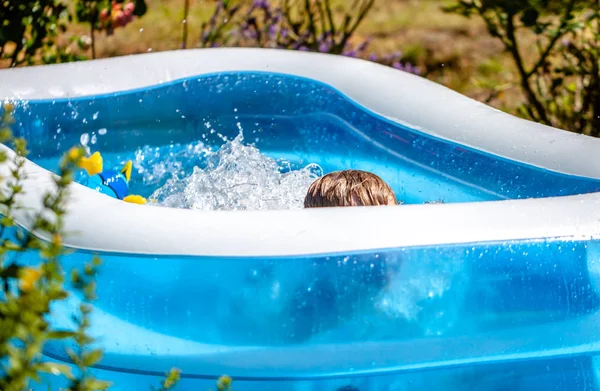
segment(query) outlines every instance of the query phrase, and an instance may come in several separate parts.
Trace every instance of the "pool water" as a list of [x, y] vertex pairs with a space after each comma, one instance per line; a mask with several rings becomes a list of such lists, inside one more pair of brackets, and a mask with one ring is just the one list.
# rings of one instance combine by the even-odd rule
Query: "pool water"
[[[152, 88], [97, 97], [28, 102], [18, 106], [17, 113], [19, 134], [30, 140], [31, 159], [44, 166], [52, 169], [58, 156], [72, 146], [83, 142], [93, 151], [101, 151], [108, 165], [117, 165], [149, 148], [155, 150], [154, 164], [161, 165], [179, 163], [188, 174], [196, 164], [203, 168], [198, 155], [178, 162], [171, 154], [173, 149], [193, 147], [200, 143], [207, 149], [216, 150], [228, 140], [233, 140], [243, 130], [245, 144], [253, 144], [266, 156], [287, 161], [294, 168], [300, 168], [312, 163], [319, 165], [325, 173], [350, 168], [373, 171], [389, 183], [401, 201], [408, 204], [441, 201], [449, 203], [581, 194], [600, 190], [599, 181], [556, 173], [500, 158], [430, 136], [385, 119], [357, 105], [329, 87], [313, 81], [290, 76], [261, 73], [214, 74], [178, 81]], [[136, 177], [131, 189], [147, 197], [156, 190], [156, 183]]]
[[[596, 390], [600, 336], [598, 260], [590, 250], [598, 243], [564, 238], [543, 238], [502, 243], [473, 243], [450, 246], [407, 247], [375, 251], [279, 257], [187, 257], [102, 253], [104, 264], [98, 280], [99, 292], [95, 305], [93, 333], [100, 338], [106, 352], [97, 374], [117, 383], [116, 390], [146, 389], [173, 365], [183, 370], [182, 390], [194, 390], [211, 385], [223, 372], [236, 378], [236, 389], [251, 390], [508, 390]], [[84, 98], [21, 102], [17, 107], [17, 131], [30, 141], [31, 159], [52, 171], [61, 153], [78, 143], [103, 154], [106, 165], [115, 167], [132, 158], [135, 167], [130, 190], [157, 199], [162, 205], [202, 209], [275, 209], [301, 207], [302, 194], [310, 182], [323, 173], [346, 168], [370, 170], [383, 177], [406, 205], [440, 201], [448, 203], [559, 196], [599, 191], [599, 181], [543, 170], [445, 141], [383, 118], [359, 106], [329, 87], [303, 78], [267, 73], [232, 73], [200, 76], [141, 90]], [[65, 327], [79, 299], [75, 296], [57, 311], [56, 324]], [[92, 255], [77, 250], [63, 259], [67, 269], [79, 266]], [[45, 354], [57, 360], [66, 360], [63, 345], [49, 345]], [[21, 261], [33, 264], [39, 261], [35, 254], [26, 254]], [[447, 229], [461, 229], [458, 221]], [[267, 193], [277, 199], [264, 202]]]

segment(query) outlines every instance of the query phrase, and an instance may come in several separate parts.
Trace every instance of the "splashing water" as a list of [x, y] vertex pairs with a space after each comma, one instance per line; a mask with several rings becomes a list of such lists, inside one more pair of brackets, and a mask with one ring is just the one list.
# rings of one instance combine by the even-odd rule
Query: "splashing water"
[[186, 145], [176, 144], [172, 145], [167, 148], [163, 147], [152, 147], [146, 146], [141, 148], [136, 151], [133, 166], [137, 170], [137, 174], [141, 176], [141, 181], [144, 188], [157, 188], [163, 186], [167, 180], [179, 180], [179, 178], [184, 178], [191, 173], [191, 169], [195, 166], [201, 166], [205, 164], [206, 156], [210, 153], [210, 149], [201, 142], [194, 142]]
[[[322, 175], [322, 169], [316, 164], [310, 164], [300, 170], [293, 170], [290, 162], [273, 159], [262, 154], [258, 148], [243, 143], [243, 135], [241, 132], [236, 138], [226, 142], [218, 151], [212, 151], [200, 143], [186, 146], [170, 153], [168, 160], [158, 161], [158, 151], [153, 154], [140, 152], [138, 156], [142, 156], [146, 163], [141, 169], [146, 184], [164, 182], [150, 197], [160, 206], [204, 210], [244, 210], [289, 209], [301, 208], [307, 189], [313, 181]], [[196, 161], [191, 173], [185, 169], [182, 158], [188, 158], [193, 156]], [[170, 179], [163, 180], [166, 174], [170, 175]], [[140, 159], [135, 159], [139, 166]]]
[[391, 317], [402, 318], [419, 324], [423, 329], [425, 335], [440, 335], [453, 327], [458, 320], [457, 308], [459, 308], [465, 294], [466, 280], [468, 276], [462, 252], [456, 251], [446, 254], [439, 254], [432, 250], [425, 250], [421, 249], [405, 255], [398, 268], [390, 275], [388, 285], [381, 294], [376, 304], [379, 309]]

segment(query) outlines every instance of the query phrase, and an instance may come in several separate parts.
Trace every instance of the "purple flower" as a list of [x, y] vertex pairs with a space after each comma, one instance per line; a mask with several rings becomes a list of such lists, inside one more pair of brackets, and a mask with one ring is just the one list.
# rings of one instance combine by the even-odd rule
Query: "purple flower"
[[265, 9], [265, 10], [270, 8], [270, 5], [268, 0], [255, 0], [253, 4], [253, 7]]
[[273, 24], [274, 25], [270, 25], [268, 29], [269, 37], [272, 39], [276, 38], [277, 34], [277, 26]]
[[368, 60], [370, 61], [377, 62], [378, 58], [377, 54], [371, 54], [368, 56]]
[[420, 75], [420, 69], [416, 66], [407, 63], [405, 66], [405, 70], [408, 72], [418, 75]]
[[287, 38], [288, 36], [288, 30], [284, 28], [280, 30], [280, 36], [283, 38]]
[[309, 49], [305, 46], [300, 46], [298, 50], [301, 51], [309, 51]]
[[345, 56], [350, 57], [357, 57], [358, 55], [357, 51], [353, 49], [353, 50], [346, 51], [342, 54]]
[[319, 46], [319, 51], [324, 53], [328, 53], [331, 48], [331, 44], [329, 42], [325, 41], [326, 42], [322, 42]]
[[256, 39], [257, 37], [257, 33], [253, 29], [245, 28], [242, 33], [245, 38], [252, 39]]
[[398, 62], [394, 62], [392, 65], [393, 68], [400, 70], [405, 70], [404, 65], [402, 63]]
[[368, 47], [371, 41], [367, 40], [358, 46], [356, 50], [359, 52], [361, 52], [365, 51]]
[[409, 63], [402, 64], [401, 62], [397, 61], [392, 64], [392, 67], [397, 69], [400, 70], [418, 75], [420, 75], [421, 72], [419, 68]]

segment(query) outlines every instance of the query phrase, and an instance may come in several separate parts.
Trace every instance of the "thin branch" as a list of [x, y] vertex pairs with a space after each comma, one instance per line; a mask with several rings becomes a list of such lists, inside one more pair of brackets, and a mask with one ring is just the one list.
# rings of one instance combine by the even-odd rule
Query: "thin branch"
[[290, 30], [288, 33], [295, 41], [300, 42], [302, 33], [299, 29], [300, 28], [296, 22], [294, 24], [291, 12], [291, 7], [289, 3], [289, 0], [285, 0], [282, 8], [282, 12], [284, 16], [285, 20], [287, 20], [290, 28]]
[[346, 22], [344, 28], [344, 33], [340, 43], [339, 44], [340, 51], [343, 50], [351, 36], [352, 36], [358, 27], [362, 22], [367, 15], [374, 4], [375, 0], [368, 0], [366, 4], [360, 9], [357, 17], [353, 25], [348, 30], [348, 24], [351, 19], [347, 15]]
[[319, 13], [319, 19], [321, 26], [321, 34], [325, 35], [326, 32], [330, 32], [333, 36], [332, 29], [327, 27], [327, 20], [325, 7], [328, 0], [325, 0], [322, 5], [321, 2], [317, 2], [316, 6]]
[[535, 108], [539, 115], [540, 120], [546, 124], [551, 124], [544, 108], [533, 91], [529, 82], [529, 76], [524, 66], [522, 57], [519, 50], [517, 39], [515, 35], [514, 14], [512, 14], [508, 16], [506, 30], [506, 36], [508, 45], [507, 48], [511, 54], [519, 72], [521, 79], [521, 85], [529, 101]]
[[305, 0], [305, 11], [307, 12], [308, 16], [309, 26], [309, 30], [313, 38], [313, 42], [311, 42], [311, 46], [316, 44], [317, 32], [315, 25], [314, 17], [312, 13], [311, 4], [310, 0]]
[[182, 23], [183, 24], [183, 28], [182, 39], [181, 48], [184, 49], [187, 47], [188, 35], [188, 18], [189, 14], [190, 2], [189, 0], [184, 0], [184, 11]]
[[91, 45], [92, 59], [96, 59], [95, 37], [95, 30], [94, 23], [92, 22], [90, 22], [90, 27], [91, 41]]
[[18, 58], [19, 54], [22, 49], [23, 48], [21, 44], [17, 44], [17, 45], [14, 50], [11, 57], [11, 61], [10, 68], [15, 67], [20, 64], [19, 63]]
[[336, 32], [336, 28], [335, 23], [333, 17], [333, 13], [332, 13], [330, 0], [325, 0], [325, 4], [324, 5], [327, 15], [328, 21], [329, 21], [330, 29], [332, 36], [335, 36]]
[[556, 32], [538, 61], [533, 67], [527, 74], [527, 78], [531, 77], [544, 63], [548, 57], [558, 41], [565, 33], [560, 33], [567, 25], [567, 17], [572, 14], [575, 4], [575, 0], [571, 0], [562, 18], [561, 19], [561, 23]]
[[375, 0], [368, 0], [368, 2], [364, 5], [360, 11], [359, 10], [358, 16], [353, 25], [348, 32], [349, 32], [349, 35], [352, 35], [367, 15], [373, 6], [375, 2]]

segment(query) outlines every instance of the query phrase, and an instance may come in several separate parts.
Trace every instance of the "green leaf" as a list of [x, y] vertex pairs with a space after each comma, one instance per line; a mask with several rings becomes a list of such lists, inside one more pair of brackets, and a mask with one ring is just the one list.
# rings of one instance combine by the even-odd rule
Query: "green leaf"
[[111, 382], [104, 381], [96, 379], [89, 379], [86, 381], [86, 385], [88, 390], [101, 391], [107, 390], [112, 384]]
[[101, 360], [103, 354], [102, 350], [92, 350], [94, 351], [86, 352], [83, 355], [83, 362], [85, 366], [92, 366], [94, 365]]
[[69, 348], [66, 348], [65, 351], [71, 361], [76, 362], [78, 361], [78, 356], [73, 349]]
[[55, 330], [57, 331], [52, 331], [48, 333], [48, 339], [65, 339], [70, 338], [75, 336], [75, 332], [63, 330]]
[[521, 21], [523, 22], [524, 26], [529, 27], [535, 26], [538, 20], [539, 16], [539, 11], [534, 8], [530, 8], [526, 10], [525, 10], [521, 17]]
[[136, 0], [135, 3], [135, 7], [133, 13], [136, 16], [140, 17], [144, 15], [147, 11], [147, 5], [145, 1], [146, 0]]
[[70, 365], [51, 362], [47, 362], [37, 365], [40, 372], [47, 373], [57, 375], [64, 375], [67, 379], [72, 380], [75, 378], [72, 372], [72, 368]]

